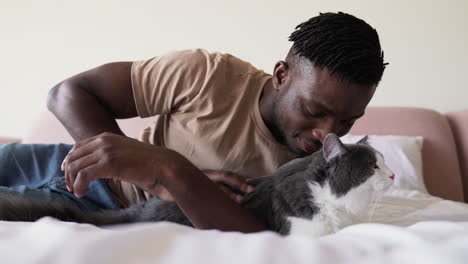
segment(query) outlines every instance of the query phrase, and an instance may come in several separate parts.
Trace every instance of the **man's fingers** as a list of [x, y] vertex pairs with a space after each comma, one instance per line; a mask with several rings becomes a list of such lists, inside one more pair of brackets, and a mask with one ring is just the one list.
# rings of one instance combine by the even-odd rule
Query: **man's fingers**
[[61, 164], [61, 170], [64, 171], [66, 170], [65, 165], [67, 158], [68, 154], [73, 150], [73, 147], [72, 147], [64, 158]]
[[66, 179], [67, 185], [67, 189], [72, 193], [74, 189], [73, 186], [78, 174], [82, 171], [88, 167], [93, 165], [99, 162], [100, 157], [99, 156], [96, 152], [94, 152], [80, 158], [80, 159], [75, 160], [68, 165], [67, 168]]
[[64, 165], [68, 165], [74, 161], [97, 150], [100, 144], [101, 143], [95, 140], [91, 140], [85, 144], [83, 144], [78, 147], [73, 147], [67, 155], [64, 160]]
[[65, 167], [69, 157], [70, 153], [77, 149], [81, 146], [88, 143], [86, 142], [89, 142], [93, 140], [91, 139], [95, 137], [91, 137], [78, 142], [74, 144], [72, 148], [69, 151], [62, 162], [61, 166], [61, 170], [64, 171], [66, 170], [66, 167]]
[[79, 171], [76, 178], [73, 183], [73, 191], [76, 197], [80, 198], [84, 196], [86, 193], [88, 185], [90, 182], [99, 178], [99, 174], [102, 170], [100, 168], [99, 163], [92, 165], [83, 169]]
[[224, 172], [220, 171], [207, 170], [203, 170], [203, 173], [209, 178], [213, 181], [221, 181], [219, 180], [225, 177]]
[[254, 189], [254, 186], [248, 184], [247, 180], [246, 178], [231, 172], [225, 171], [204, 171], [205, 173], [209, 178], [215, 182], [222, 183], [227, 185], [234, 189], [244, 193], [248, 193]]
[[249, 186], [244, 177], [231, 175], [221, 179], [221, 181], [225, 184], [226, 184], [235, 189], [244, 193], [247, 193], [249, 189]]
[[92, 142], [99, 143], [95, 141], [97, 140], [96, 139], [104, 137], [107, 135], [111, 135], [111, 133], [103, 133], [101, 134], [87, 138], [76, 143], [73, 146], [62, 162], [61, 167], [61, 168], [63, 172], [66, 168], [65, 169], [66, 163], [70, 163], [70, 159], [74, 157], [76, 159], [77, 151], [79, 154], [78, 150], [82, 150], [82, 148]]
[[67, 166], [65, 167], [64, 176], [66, 183], [67, 190], [70, 192], [72, 192], [72, 188], [70, 187], [71, 185], [68, 172]]
[[219, 186], [221, 190], [227, 194], [231, 199], [237, 202], [240, 202], [243, 198], [243, 196], [239, 194], [237, 194], [232, 191], [227, 187], [220, 184]]
[[[68, 154], [64, 160], [63, 163], [65, 174], [64, 176], [67, 184], [67, 190], [73, 191], [73, 181], [80, 168], [86, 168], [83, 165], [79, 166], [79, 162], [72, 166], [72, 164], [84, 157], [94, 154], [97, 147], [98, 142], [93, 141], [89, 141], [89, 144], [83, 145], [77, 148], [73, 147]], [[89, 165], [89, 162], [85, 163]], [[72, 173], [72, 175], [69, 174]]]

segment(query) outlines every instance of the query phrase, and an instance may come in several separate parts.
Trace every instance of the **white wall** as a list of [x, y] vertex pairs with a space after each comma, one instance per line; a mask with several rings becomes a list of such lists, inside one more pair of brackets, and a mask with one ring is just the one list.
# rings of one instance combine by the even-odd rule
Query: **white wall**
[[90, 0], [73, 1], [57, 0], [28, 1], [22, 0], [0, 0], [0, 136], [21, 137], [36, 113], [46, 110], [45, 100], [48, 89], [60, 81], [74, 74], [104, 63], [114, 61], [145, 59], [171, 50], [202, 47], [212, 51], [228, 52], [248, 61], [270, 73], [276, 61], [283, 59], [291, 44], [286, 40], [296, 25], [321, 12], [332, 11], [345, 11], [364, 19], [378, 30], [386, 60], [390, 63], [371, 105], [416, 106], [432, 108], [443, 112], [467, 108], [468, 44], [468, 0], [428, 1], [417, 0], [409, 1], [397, 0], [389, 1], [368, 0], [356, 1], [343, 0], [335, 1], [301, 1], [297, 0], [279, 1], [254, 0], [218, 1], [200, 0], [196, 1]]

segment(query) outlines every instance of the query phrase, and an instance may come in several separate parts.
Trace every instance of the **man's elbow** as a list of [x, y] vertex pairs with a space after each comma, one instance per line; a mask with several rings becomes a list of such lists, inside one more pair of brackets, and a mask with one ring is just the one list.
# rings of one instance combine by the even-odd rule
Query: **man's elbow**
[[63, 104], [63, 101], [68, 100], [66, 99], [70, 97], [69, 94], [70, 92], [69, 85], [68, 81], [65, 80], [51, 88], [48, 93], [47, 98], [47, 107], [49, 111], [53, 112], [57, 109], [58, 105]]
[[60, 87], [61, 86], [63, 82], [61, 82], [50, 89], [47, 96], [47, 101], [46, 101], [48, 110], [53, 112], [54, 109], [57, 104], [59, 91]]
[[53, 111], [54, 108], [57, 103], [58, 99], [58, 95], [60, 87], [62, 83], [59, 83], [49, 90], [47, 97], [47, 109], [48, 107], [49, 111]]

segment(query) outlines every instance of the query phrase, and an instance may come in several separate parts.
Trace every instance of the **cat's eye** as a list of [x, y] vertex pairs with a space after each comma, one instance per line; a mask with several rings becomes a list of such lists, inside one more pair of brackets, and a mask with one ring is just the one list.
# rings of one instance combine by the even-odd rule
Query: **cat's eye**
[[378, 165], [376, 163], [373, 168], [376, 169], [380, 169]]

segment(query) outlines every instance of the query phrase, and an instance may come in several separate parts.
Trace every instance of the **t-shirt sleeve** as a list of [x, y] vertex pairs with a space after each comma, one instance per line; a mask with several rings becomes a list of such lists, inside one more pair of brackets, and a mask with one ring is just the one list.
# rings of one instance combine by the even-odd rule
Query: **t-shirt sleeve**
[[162, 115], [182, 109], [192, 102], [214, 71], [213, 67], [215, 58], [205, 50], [198, 49], [196, 50], [189, 50], [172, 52], [158, 57], [143, 61], [137, 61], [132, 63], [131, 74], [132, 87], [136, 106], [139, 116], [143, 118], [156, 115]]

